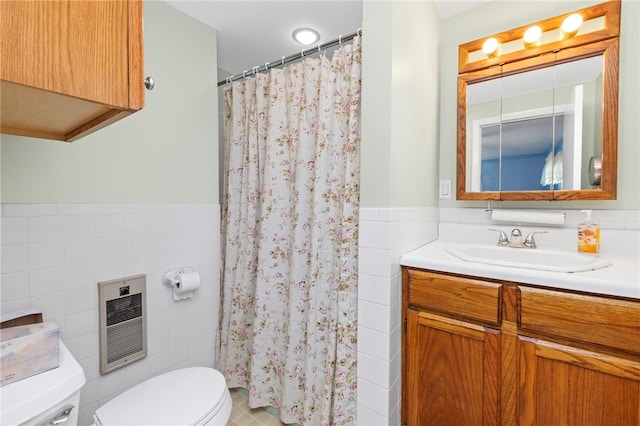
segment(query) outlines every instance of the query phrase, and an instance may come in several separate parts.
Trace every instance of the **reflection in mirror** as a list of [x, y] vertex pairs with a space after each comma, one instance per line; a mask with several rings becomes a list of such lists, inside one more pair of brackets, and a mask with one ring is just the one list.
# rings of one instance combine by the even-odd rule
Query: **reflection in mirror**
[[466, 114], [468, 135], [466, 188], [468, 192], [497, 191], [520, 191], [575, 190], [595, 188], [589, 184], [589, 166], [591, 158], [601, 156], [602, 95], [603, 55], [592, 57], [467, 85]]

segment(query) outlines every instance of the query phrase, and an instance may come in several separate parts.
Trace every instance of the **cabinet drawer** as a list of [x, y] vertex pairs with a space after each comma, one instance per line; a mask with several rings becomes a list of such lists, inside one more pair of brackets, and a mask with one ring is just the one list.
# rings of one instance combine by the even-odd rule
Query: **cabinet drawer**
[[466, 278], [433, 273], [420, 270], [408, 269], [407, 273], [409, 282], [409, 305], [435, 312], [442, 313], [495, 325], [499, 325], [501, 320], [502, 285], [494, 282]]
[[593, 296], [579, 295], [526, 287], [519, 287], [520, 306], [519, 315], [519, 326], [522, 330], [526, 330], [592, 343], [635, 353], [640, 353], [640, 302], [636, 302]]

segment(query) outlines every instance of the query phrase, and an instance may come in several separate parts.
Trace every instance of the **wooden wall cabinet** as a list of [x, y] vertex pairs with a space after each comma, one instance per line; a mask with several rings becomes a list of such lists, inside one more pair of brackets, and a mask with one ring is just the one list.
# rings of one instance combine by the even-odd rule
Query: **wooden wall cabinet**
[[640, 301], [590, 295], [403, 267], [403, 311], [405, 326], [403, 349], [402, 424], [409, 426], [444, 425], [640, 425]]
[[80, 0], [3, 0], [0, 4], [0, 53], [1, 133], [68, 141], [74, 141], [143, 108], [144, 95], [142, 21], [142, 0], [102, 0], [98, 1]]

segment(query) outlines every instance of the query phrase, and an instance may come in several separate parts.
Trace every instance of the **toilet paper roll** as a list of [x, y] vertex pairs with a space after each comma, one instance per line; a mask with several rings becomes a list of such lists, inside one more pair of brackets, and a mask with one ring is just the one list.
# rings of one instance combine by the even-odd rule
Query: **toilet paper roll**
[[194, 292], [200, 287], [200, 278], [199, 273], [194, 271], [195, 272], [184, 272], [177, 275], [176, 280], [174, 287], [174, 300], [180, 300], [192, 297], [194, 296]]

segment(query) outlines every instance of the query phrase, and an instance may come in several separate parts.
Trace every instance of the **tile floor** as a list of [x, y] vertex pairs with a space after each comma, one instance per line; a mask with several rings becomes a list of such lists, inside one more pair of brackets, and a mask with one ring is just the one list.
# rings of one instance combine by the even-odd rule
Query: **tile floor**
[[264, 409], [260, 408], [253, 409], [248, 406], [248, 398], [242, 393], [235, 389], [230, 389], [233, 405], [232, 413], [231, 413], [228, 426], [281, 426], [285, 424], [280, 421], [279, 418]]

